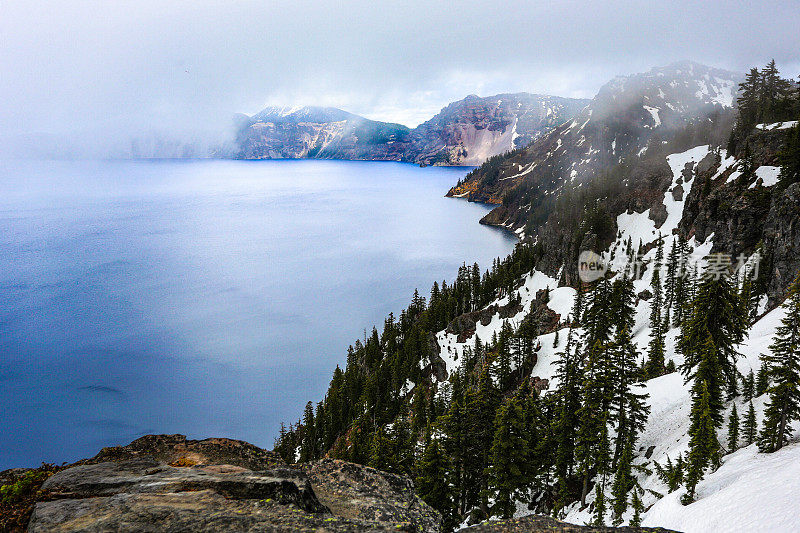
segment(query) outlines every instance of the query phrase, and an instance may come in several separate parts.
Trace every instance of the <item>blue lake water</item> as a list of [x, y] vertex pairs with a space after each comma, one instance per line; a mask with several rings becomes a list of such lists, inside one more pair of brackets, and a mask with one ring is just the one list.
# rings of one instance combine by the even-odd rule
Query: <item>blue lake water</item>
[[390, 312], [400, 312], [417, 286], [426, 295], [433, 280], [452, 279], [462, 261], [487, 267], [493, 258], [510, 252], [515, 240], [508, 234], [477, 224], [487, 207], [442, 196], [467, 169], [424, 168], [395, 163], [316, 161], [208, 161], [0, 162], [0, 469], [74, 460], [96, 454], [100, 447], [124, 444], [146, 433], [182, 433], [194, 438], [221, 436], [242, 439], [270, 449], [281, 421], [297, 420], [307, 400], [321, 400], [335, 365], [344, 363], [346, 347]]

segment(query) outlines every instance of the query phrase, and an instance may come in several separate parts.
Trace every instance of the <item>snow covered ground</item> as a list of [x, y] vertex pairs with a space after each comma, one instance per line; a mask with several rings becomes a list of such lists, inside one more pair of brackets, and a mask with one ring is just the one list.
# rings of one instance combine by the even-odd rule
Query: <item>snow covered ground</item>
[[[720, 469], [707, 475], [697, 488], [696, 501], [686, 507], [680, 503], [683, 487], [671, 493], [655, 472], [637, 474], [639, 483], [646, 492], [642, 498], [646, 511], [643, 515], [643, 525], [664, 527], [689, 533], [788, 532], [800, 532], [800, 443], [796, 442], [773, 454], [760, 454], [754, 444], [725, 456]], [[668, 457], [674, 461], [679, 454], [687, 454], [689, 440], [690, 384], [685, 384], [683, 376], [678, 371], [646, 382], [642, 390], [648, 394], [651, 413], [646, 427], [639, 439], [636, 464], [652, 466], [654, 460], [663, 465]], [[709, 151], [709, 146], [699, 146], [685, 152], [668, 156], [668, 162], [673, 172], [673, 182], [665, 193], [664, 203], [667, 209], [667, 220], [657, 229], [647, 210], [643, 213], [623, 213], [618, 218], [619, 236], [603, 257], [618, 262], [625, 257], [624, 244], [630, 238], [635, 249], [665, 236], [664, 257], [668, 256], [672, 243], [672, 233], [679, 223], [692, 181], [683, 184], [684, 193], [681, 200], [674, 200], [671, 191], [678, 183], [685, 165], [696, 165]], [[752, 327], [747, 338], [739, 347], [742, 356], [737, 363], [742, 374], [758, 370], [785, 312], [780, 306], [764, 316]], [[551, 289], [549, 305], [564, 320], [570, 312], [576, 292], [569, 287], [557, 287], [557, 280], [535, 270], [528, 276], [519, 292], [525, 310], [509, 320], [515, 325], [524, 318], [537, 291], [546, 287]], [[559, 345], [553, 346], [555, 332], [540, 336], [541, 347], [533, 375], [551, 380], [551, 391], [557, 384], [552, 379], [558, 354], [565, 346], [568, 329], [559, 330]], [[642, 300], [637, 306], [633, 340], [638, 345], [643, 359], [650, 339], [649, 319], [650, 304]], [[440, 332], [437, 336], [449, 372], [455, 368], [465, 346], [474, 344], [474, 337], [458, 344], [455, 336]], [[704, 243], [688, 242], [693, 251], [690, 261], [702, 268], [714, 242], [712, 234]], [[591, 521], [590, 507], [580, 511], [578, 502], [567, 507], [566, 521], [581, 524]], [[482, 340], [489, 340], [494, 332], [499, 333], [503, 320], [496, 314], [487, 326], [477, 325], [477, 333]], [[674, 351], [679, 329], [672, 329], [667, 333], [666, 358], [680, 364], [683, 358]], [[637, 293], [649, 287], [653, 269], [649, 268], [634, 284]], [[761, 167], [756, 173], [768, 186], [775, 180], [773, 167]], [[753, 400], [759, 426], [762, 422], [766, 396]], [[643, 264], [651, 263], [656, 253], [653, 247], [642, 258]], [[723, 162], [720, 173], [735, 162], [722, 152]], [[748, 406], [739, 398], [736, 402], [741, 418]], [[726, 427], [720, 430], [720, 442], [725, 442]], [[652, 446], [651, 459], [645, 459], [645, 452]], [[529, 514], [520, 504], [518, 515]], [[591, 505], [595, 495], [591, 491], [587, 500]], [[726, 419], [732, 405], [730, 401], [726, 408]], [[633, 513], [630, 509], [625, 517], [626, 523]], [[496, 302], [502, 305], [509, 301], [505, 298]]]

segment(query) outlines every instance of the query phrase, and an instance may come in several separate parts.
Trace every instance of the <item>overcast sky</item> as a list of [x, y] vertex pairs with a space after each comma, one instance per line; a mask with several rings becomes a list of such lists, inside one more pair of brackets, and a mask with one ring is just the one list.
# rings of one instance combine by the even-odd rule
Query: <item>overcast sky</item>
[[147, 129], [176, 131], [211, 130], [229, 122], [232, 112], [255, 113], [266, 105], [314, 104], [335, 106], [373, 118], [413, 126], [435, 114], [443, 105], [472, 93], [483, 95], [521, 91], [589, 97], [613, 75], [634, 73], [685, 58], [740, 71], [774, 57], [785, 76], [800, 74], [800, 0], [742, 2], [667, 0], [656, 1], [472, 2], [373, 1], [357, 2], [155, 0], [46, 1], [2, 0], [0, 4], [0, 137], [39, 132], [58, 134], [74, 131], [105, 131], [110, 136]]

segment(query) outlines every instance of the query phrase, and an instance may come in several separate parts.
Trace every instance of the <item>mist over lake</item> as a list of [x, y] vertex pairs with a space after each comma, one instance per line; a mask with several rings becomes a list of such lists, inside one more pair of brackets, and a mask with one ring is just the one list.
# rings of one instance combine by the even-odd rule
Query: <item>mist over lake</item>
[[56, 162], [7, 161], [0, 166], [0, 468], [36, 465], [43, 461], [70, 461], [95, 454], [100, 447], [124, 444], [147, 433], [183, 433], [192, 438], [223, 436], [270, 448], [281, 421], [297, 420], [306, 401], [322, 399], [334, 366], [344, 364], [347, 346], [364, 335], [364, 328], [382, 324], [385, 315], [405, 308], [416, 286], [426, 296], [433, 281], [452, 280], [461, 262], [490, 266], [492, 258], [510, 253], [515, 241], [509, 234], [477, 224], [487, 207], [442, 196], [468, 170], [463, 168], [423, 168], [397, 163], [321, 161], [163, 161]]

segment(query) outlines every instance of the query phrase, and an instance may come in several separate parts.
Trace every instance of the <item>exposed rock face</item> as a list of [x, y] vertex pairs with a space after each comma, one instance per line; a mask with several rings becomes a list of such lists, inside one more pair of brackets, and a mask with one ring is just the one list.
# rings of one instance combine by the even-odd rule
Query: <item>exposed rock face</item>
[[383, 472], [367, 467], [338, 460], [324, 459], [303, 466], [303, 468], [319, 499], [334, 515], [344, 518], [371, 523], [387, 523], [398, 524], [412, 531], [438, 531], [441, 520], [440, 514], [425, 504], [415, 495], [413, 483], [407, 477]]
[[610, 533], [614, 532], [623, 533], [668, 533], [672, 531], [660, 528], [625, 527], [618, 528], [606, 527], [582, 526], [560, 522], [546, 516], [531, 515], [517, 519], [488, 522], [459, 530], [465, 533], [571, 533]]
[[[625, 160], [631, 160], [659, 147], [663, 140], [686, 127], [687, 121], [731, 109], [733, 96], [741, 75], [689, 62], [680, 62], [644, 73], [616, 78], [603, 86], [593, 100], [569, 122], [562, 124], [527, 147], [495, 161], [490, 161], [466, 177], [466, 182], [452, 189], [448, 194], [500, 205], [483, 219], [484, 223], [518, 229], [526, 224], [530, 213], [547, 209], [547, 197], [558, 193], [565, 183], [579, 184], [593, 179]], [[506, 202], [503, 197], [512, 191], [516, 192]], [[537, 228], [528, 228], [529, 235]]]
[[788, 287], [800, 273], [800, 184], [796, 183], [774, 195], [769, 214], [764, 226], [764, 247], [770, 255], [770, 260], [769, 284], [767, 288], [768, 307], [778, 305], [785, 295]]
[[291, 108], [270, 107], [240, 123], [238, 136], [239, 158], [247, 159], [312, 158], [318, 159], [383, 160], [407, 161], [423, 165], [478, 165], [489, 157], [526, 145], [571, 117], [589, 102], [585, 100], [519, 93], [482, 98], [473, 95], [449, 105], [433, 118], [412, 130], [402, 125], [375, 121], [337, 109], [313, 107]]
[[490, 157], [518, 148], [523, 147], [572, 117], [587, 104], [588, 100], [574, 99], [524, 93], [518, 93], [481, 97], [471, 95], [460, 101], [451, 103], [430, 120], [415, 128], [410, 135], [411, 144], [404, 159], [418, 164], [431, 165], [478, 165]]
[[29, 524], [31, 532], [102, 531], [194, 531], [439, 531], [441, 516], [414, 495], [411, 481], [403, 477], [340, 461], [325, 460], [301, 466], [287, 466], [274, 454], [240, 441], [221, 439], [190, 441], [179, 435], [144, 437], [124, 447], [104, 449], [98, 456], [55, 474], [45, 482]]
[[238, 157], [244, 159], [294, 159], [305, 158], [361, 160], [401, 160], [408, 145], [409, 128], [396, 124], [374, 121], [334, 108], [303, 107], [298, 109], [268, 108], [256, 115], [240, 129], [238, 137], [239, 152]]

